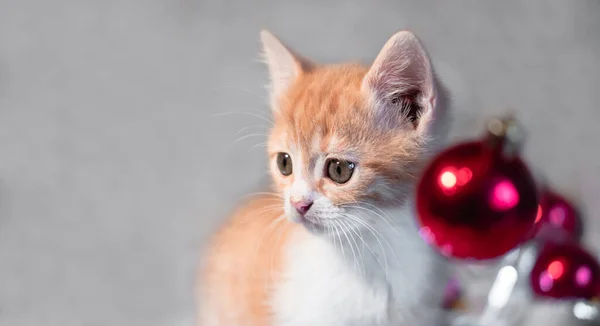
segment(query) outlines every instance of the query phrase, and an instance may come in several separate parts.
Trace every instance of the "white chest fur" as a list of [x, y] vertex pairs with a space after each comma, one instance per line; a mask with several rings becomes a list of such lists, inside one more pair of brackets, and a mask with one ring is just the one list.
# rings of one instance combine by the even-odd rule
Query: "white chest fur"
[[445, 265], [419, 237], [414, 223], [407, 210], [386, 211], [387, 216], [393, 216], [398, 223], [374, 223], [371, 231], [365, 230], [359, 234], [347, 232], [348, 238], [343, 234], [330, 240], [325, 236], [307, 235], [298, 241], [291, 241], [287, 252], [284, 279], [275, 296], [273, 304], [276, 314], [276, 326], [385, 326], [397, 325], [410, 326], [436, 326], [441, 324], [439, 306], [447, 271]]

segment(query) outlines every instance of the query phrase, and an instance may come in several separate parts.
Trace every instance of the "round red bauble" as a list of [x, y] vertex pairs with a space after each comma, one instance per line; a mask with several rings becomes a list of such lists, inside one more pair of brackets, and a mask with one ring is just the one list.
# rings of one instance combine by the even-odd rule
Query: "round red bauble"
[[417, 188], [416, 206], [418, 218], [421, 226], [420, 233], [425, 240], [439, 249], [443, 255], [460, 259], [486, 260], [504, 255], [525, 240], [530, 233], [535, 221], [538, 205], [537, 188], [533, 177], [525, 163], [516, 155], [505, 155], [501, 146], [494, 146], [485, 141], [474, 141], [457, 145], [442, 152], [425, 170]]
[[541, 297], [560, 299], [592, 299], [600, 295], [600, 266], [595, 258], [584, 249], [572, 242], [566, 243], [548, 243], [543, 247], [533, 268], [530, 275], [531, 287], [535, 294]]
[[[553, 191], [546, 188], [542, 192], [538, 207], [538, 211], [536, 216], [535, 227], [533, 231], [533, 236], [539, 236], [543, 233], [544, 237], [565, 236], [569, 239], [578, 239], [581, 234], [581, 225], [577, 210], [567, 199]], [[562, 234], [557, 234], [558, 231]]]

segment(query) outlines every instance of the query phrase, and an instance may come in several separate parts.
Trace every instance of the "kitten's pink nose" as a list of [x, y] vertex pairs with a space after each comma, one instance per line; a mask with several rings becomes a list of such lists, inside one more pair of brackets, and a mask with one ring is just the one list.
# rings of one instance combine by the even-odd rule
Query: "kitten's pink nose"
[[297, 201], [291, 200], [291, 203], [293, 207], [297, 210], [300, 215], [302, 215], [306, 214], [313, 204], [313, 201], [309, 200], [303, 200]]

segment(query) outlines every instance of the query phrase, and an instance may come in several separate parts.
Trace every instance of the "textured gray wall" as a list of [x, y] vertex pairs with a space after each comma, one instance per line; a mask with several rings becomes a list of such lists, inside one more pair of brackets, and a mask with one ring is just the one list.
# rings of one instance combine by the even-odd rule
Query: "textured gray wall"
[[[250, 137], [234, 143], [241, 134], [264, 134], [266, 123], [253, 116], [238, 114], [218, 116], [214, 114], [236, 111], [268, 113], [263, 86], [267, 79], [263, 67], [257, 62], [259, 28], [266, 27], [306, 55], [324, 62], [351, 59], [372, 60], [388, 37], [399, 29], [410, 28], [423, 39], [442, 77], [455, 97], [453, 139], [478, 134], [482, 120], [511, 106], [530, 132], [525, 156], [561, 190], [576, 198], [588, 216], [587, 241], [600, 249], [600, 205], [599, 94], [600, 64], [600, 1], [334, 1], [104, 0], [0, 0], [0, 326], [42, 325], [55, 326], [183, 325], [193, 316], [192, 279], [199, 245], [240, 196], [255, 189], [266, 168], [261, 143], [265, 137]], [[242, 127], [261, 126], [236, 134]]]

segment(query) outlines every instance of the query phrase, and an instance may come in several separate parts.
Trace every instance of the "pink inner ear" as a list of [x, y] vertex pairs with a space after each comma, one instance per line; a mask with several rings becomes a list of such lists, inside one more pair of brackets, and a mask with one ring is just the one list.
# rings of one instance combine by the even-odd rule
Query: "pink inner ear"
[[363, 81], [363, 89], [368, 92], [369, 96], [375, 103], [379, 112], [380, 119], [384, 122], [397, 125], [399, 120], [407, 120], [416, 126], [421, 123], [420, 118], [424, 110], [431, 105], [434, 89], [432, 71], [428, 57], [420, 42], [411, 32], [400, 32], [393, 36], [382, 49]]
[[[372, 88], [378, 92], [390, 97], [393, 94], [423, 93], [428, 96], [432, 88], [432, 82], [430, 64], [424, 53], [419, 53], [413, 48], [416, 44], [408, 44], [400, 43], [389, 49], [384, 49], [377, 59], [367, 77]], [[405, 49], [404, 46], [411, 46]]]
[[423, 106], [420, 102], [421, 93], [417, 90], [412, 91], [408, 91], [403, 94], [398, 94], [390, 99], [391, 104], [396, 105], [397, 108], [402, 115], [402, 117], [407, 119], [416, 127], [418, 124], [418, 120], [423, 110]]

